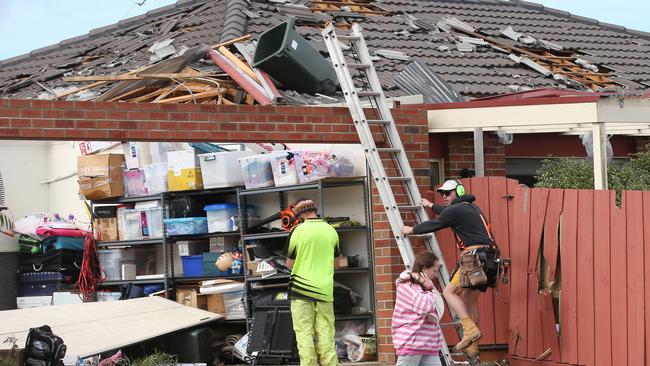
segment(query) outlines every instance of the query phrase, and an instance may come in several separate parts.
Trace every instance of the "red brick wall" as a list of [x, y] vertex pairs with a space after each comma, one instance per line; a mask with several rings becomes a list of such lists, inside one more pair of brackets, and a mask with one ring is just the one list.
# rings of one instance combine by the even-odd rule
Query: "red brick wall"
[[[46, 101], [34, 100], [0, 100], [0, 139], [155, 141], [279, 142], [346, 143], [358, 143], [358, 137], [346, 108], [271, 106], [170, 105], [166, 104]], [[394, 278], [404, 268], [377, 193], [373, 186], [373, 215], [375, 254], [377, 329], [381, 361], [394, 362], [394, 356], [390, 334], [390, 322], [394, 301]], [[411, 165], [422, 192], [428, 188], [428, 168], [429, 150], [426, 111], [412, 108], [394, 110], [394, 116]], [[397, 195], [398, 199], [403, 200], [403, 195]]]
[[[449, 178], [458, 178], [460, 170], [464, 168], [471, 170], [475, 170], [474, 161], [474, 151], [473, 134], [469, 133], [456, 133], [448, 135], [448, 160], [445, 165], [445, 175]], [[497, 136], [491, 133], [484, 133], [484, 164], [485, 176], [505, 176], [506, 172], [505, 167], [505, 146], [499, 142]]]

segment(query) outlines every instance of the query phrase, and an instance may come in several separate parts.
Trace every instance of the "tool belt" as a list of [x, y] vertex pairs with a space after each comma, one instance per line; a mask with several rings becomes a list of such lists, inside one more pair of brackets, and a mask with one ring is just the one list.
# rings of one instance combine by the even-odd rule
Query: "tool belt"
[[488, 283], [488, 278], [485, 271], [486, 269], [493, 270], [498, 269], [499, 265], [499, 251], [497, 247], [492, 245], [476, 245], [465, 248], [461, 255], [459, 265], [460, 277], [459, 279], [460, 287], [464, 288], [484, 285]]

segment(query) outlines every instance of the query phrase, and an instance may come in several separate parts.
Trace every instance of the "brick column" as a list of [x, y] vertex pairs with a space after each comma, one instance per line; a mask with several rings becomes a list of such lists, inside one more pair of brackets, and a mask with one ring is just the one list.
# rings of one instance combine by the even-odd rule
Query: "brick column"
[[[474, 170], [474, 150], [473, 135], [468, 133], [456, 133], [448, 135], [448, 145], [449, 149], [448, 162], [445, 168], [445, 173], [446, 177], [453, 178], [459, 177], [461, 169], [466, 168], [470, 170]], [[506, 176], [505, 163], [505, 146], [498, 141], [498, 137], [492, 133], [484, 133], [484, 167], [486, 176]]]

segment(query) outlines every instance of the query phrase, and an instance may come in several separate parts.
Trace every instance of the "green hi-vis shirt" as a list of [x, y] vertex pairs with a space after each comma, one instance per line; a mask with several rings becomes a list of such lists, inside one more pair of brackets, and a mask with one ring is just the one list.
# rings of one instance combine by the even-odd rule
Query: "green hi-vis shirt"
[[334, 228], [322, 219], [309, 219], [294, 228], [289, 239], [288, 257], [294, 260], [289, 287], [292, 298], [307, 298], [320, 301], [333, 302], [334, 272], [334, 258], [339, 255], [339, 239], [338, 234]]

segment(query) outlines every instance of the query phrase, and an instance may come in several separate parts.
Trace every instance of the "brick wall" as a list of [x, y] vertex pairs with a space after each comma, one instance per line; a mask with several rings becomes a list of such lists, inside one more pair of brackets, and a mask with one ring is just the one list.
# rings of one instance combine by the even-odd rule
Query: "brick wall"
[[[180, 105], [133, 103], [77, 102], [29, 100], [0, 100], [0, 139], [79, 140], [148, 141], [199, 141], [244, 142], [358, 143], [358, 138], [347, 109], [322, 107]], [[377, 323], [376, 327], [379, 343], [380, 361], [393, 362], [394, 356], [390, 334], [390, 322], [394, 301], [394, 278], [404, 268], [377, 192], [373, 186], [373, 211]], [[424, 192], [428, 187], [428, 166], [429, 150], [426, 111], [412, 108], [395, 110], [394, 114], [406, 152], [420, 188]], [[377, 129], [376, 141], [383, 140]], [[398, 200], [405, 200], [404, 196], [397, 194]]]
[[[448, 135], [448, 159], [445, 165], [445, 176], [451, 178], [458, 178], [460, 174], [460, 170], [464, 168], [471, 170], [475, 170], [474, 161], [474, 151], [473, 134], [469, 133], [455, 133]], [[498, 141], [498, 137], [492, 133], [484, 133], [484, 164], [485, 176], [505, 176], [506, 172], [505, 163], [505, 146]]]

